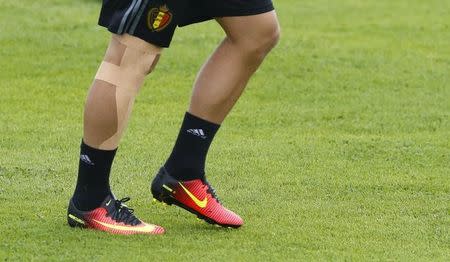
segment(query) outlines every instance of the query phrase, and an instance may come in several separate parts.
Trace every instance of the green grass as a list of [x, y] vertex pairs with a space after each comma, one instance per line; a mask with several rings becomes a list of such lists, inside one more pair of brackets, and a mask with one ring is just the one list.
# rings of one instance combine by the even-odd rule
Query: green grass
[[222, 33], [214, 21], [178, 30], [172, 46], [165, 54], [138, 97], [131, 124], [118, 152], [112, 176], [112, 184], [117, 196], [132, 196], [131, 204], [142, 219], [166, 226], [167, 234], [161, 237], [136, 236], [122, 237], [86, 230], [73, 230], [66, 225], [66, 206], [74, 188], [82, 126], [82, 109], [87, 90], [108, 41], [108, 33], [96, 25], [100, 1], [32, 0], [1, 0], [0, 8], [0, 259], [5, 260], [200, 260], [272, 261], [277, 260], [356, 260], [449, 261], [450, 254], [450, 2], [445, 0], [373, 0], [311, 1], [281, 0], [276, 2], [283, 31], [282, 41], [258, 72], [217, 136], [209, 155], [207, 171], [210, 180], [227, 206], [241, 214], [247, 223], [239, 230], [218, 229], [195, 220], [194, 216], [174, 207], [163, 208], [151, 205], [148, 184], [154, 173], [169, 154], [188, 100], [196, 71], [221, 39]]

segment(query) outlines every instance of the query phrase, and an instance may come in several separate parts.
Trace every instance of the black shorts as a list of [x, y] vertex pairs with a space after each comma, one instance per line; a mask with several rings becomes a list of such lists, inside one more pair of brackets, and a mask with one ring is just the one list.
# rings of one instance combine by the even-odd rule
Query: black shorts
[[99, 21], [99, 25], [105, 27], [111, 32], [117, 34], [122, 34], [126, 33], [133, 35], [153, 44], [163, 47], [169, 46], [175, 30], [177, 26], [183, 26], [208, 20], [216, 17], [243, 16], [254, 15], [272, 11], [274, 8], [271, 0], [103, 0]]

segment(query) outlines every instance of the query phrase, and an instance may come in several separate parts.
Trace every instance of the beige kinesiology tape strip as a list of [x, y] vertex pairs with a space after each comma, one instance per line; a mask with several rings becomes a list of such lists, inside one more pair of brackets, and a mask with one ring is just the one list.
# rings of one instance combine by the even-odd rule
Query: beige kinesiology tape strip
[[129, 70], [123, 68], [117, 65], [107, 62], [103, 61], [101, 64], [95, 77], [95, 79], [104, 81], [109, 83], [119, 88], [124, 88], [130, 91], [130, 92], [137, 93], [139, 88], [142, 84], [144, 80], [145, 75]]
[[113, 39], [125, 47], [119, 65], [106, 61], [102, 62], [95, 77], [95, 79], [104, 81], [116, 86], [118, 88], [123, 88], [130, 91], [130, 92], [137, 93], [144, 80], [146, 75], [152, 71], [158, 59], [162, 49], [152, 45], [138, 38], [128, 35], [114, 35]]
[[128, 47], [139, 51], [145, 53], [150, 54], [157, 55], [161, 53], [162, 49], [158, 47], [148, 43], [145, 41], [136, 37], [132, 36], [128, 34], [123, 34], [125, 35], [114, 35], [113, 37], [122, 44]]

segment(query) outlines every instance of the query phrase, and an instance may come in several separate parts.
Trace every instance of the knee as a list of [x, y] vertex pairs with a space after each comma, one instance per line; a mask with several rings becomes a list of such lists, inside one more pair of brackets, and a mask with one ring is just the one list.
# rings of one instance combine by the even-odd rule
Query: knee
[[253, 57], [258, 59], [262, 59], [276, 46], [279, 41], [280, 37], [280, 29], [279, 25], [277, 21], [273, 21], [272, 23], [267, 23], [264, 27], [256, 29], [254, 33], [237, 41], [238, 45], [240, 45], [241, 49], [249, 55]]
[[266, 33], [262, 36], [261, 35], [260, 43], [262, 52], [268, 53], [269, 52], [276, 46], [279, 41], [280, 37], [280, 28], [278, 22], [276, 22], [269, 28], [268, 28]]
[[109, 46], [104, 59], [99, 68], [95, 77], [95, 79], [104, 81], [119, 88], [124, 88], [132, 92], [133, 95], [136, 95], [143, 83], [145, 76], [149, 74], [154, 68], [159, 58], [162, 49], [152, 45], [138, 38], [127, 35], [120, 36], [114, 34]]

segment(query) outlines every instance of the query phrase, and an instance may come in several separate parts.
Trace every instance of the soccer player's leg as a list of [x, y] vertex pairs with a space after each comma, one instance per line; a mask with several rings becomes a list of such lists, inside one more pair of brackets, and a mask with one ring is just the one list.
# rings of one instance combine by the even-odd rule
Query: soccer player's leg
[[86, 227], [117, 234], [164, 234], [164, 229], [159, 226], [144, 223], [136, 217], [132, 210], [124, 204], [129, 198], [117, 200], [111, 192], [109, 184], [109, 176], [111, 167], [118, 145], [128, 121], [136, 95], [146, 76], [152, 71], [158, 60], [161, 49], [136, 37], [125, 34], [121, 35], [113, 34], [108, 48], [90, 89], [85, 107], [84, 120], [84, 134], [81, 149], [77, 185], [73, 196], [69, 204], [67, 220], [70, 226]]
[[249, 79], [260, 65], [264, 58], [277, 43], [279, 36], [279, 27], [275, 11], [256, 15], [237, 17], [225, 17], [216, 19], [226, 33], [226, 37], [202, 68], [196, 80], [189, 110], [186, 114], [172, 153], [153, 181], [150, 189], [155, 199], [182, 207], [210, 223], [216, 224], [227, 227], [240, 227], [244, 222], [238, 215], [224, 207], [218, 199], [214, 190], [206, 180], [204, 169], [207, 152], [217, 130], [242, 93]]
[[95, 77], [94, 82], [89, 92], [84, 112], [84, 142], [89, 145], [96, 148], [106, 150], [113, 150], [117, 147], [128, 122], [134, 102], [136, 96], [143, 83], [144, 79], [155, 67], [162, 49], [133, 36], [127, 35], [117, 35], [113, 34], [108, 49]]
[[216, 19], [226, 33], [226, 37], [204, 65], [198, 75], [195, 83], [189, 110], [189, 112], [201, 118], [209, 120], [216, 123], [221, 123], [225, 118], [236, 102], [241, 95], [250, 78], [261, 64], [265, 57], [276, 44], [278, 42], [280, 31], [275, 11], [265, 13], [251, 16], [229, 17], [224, 17]]

